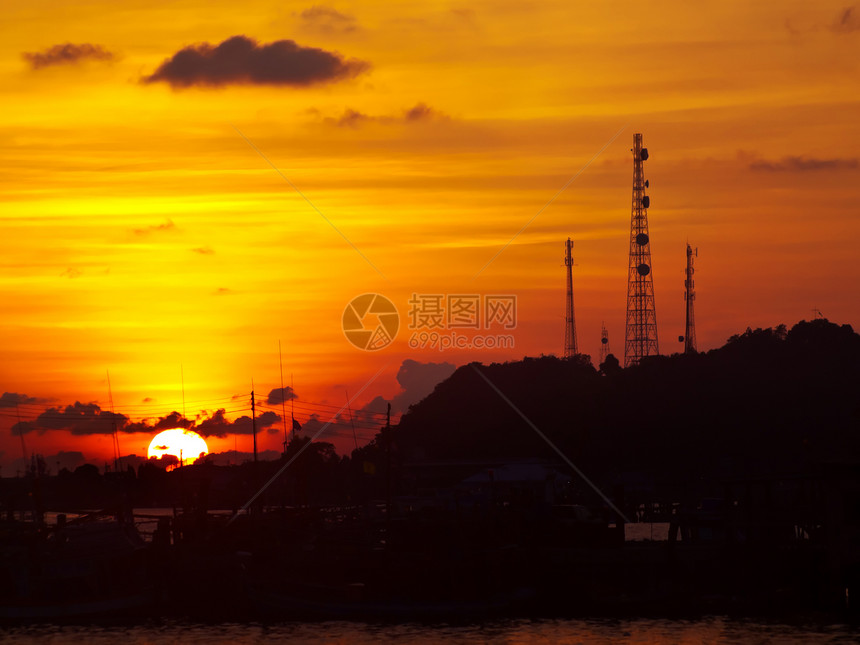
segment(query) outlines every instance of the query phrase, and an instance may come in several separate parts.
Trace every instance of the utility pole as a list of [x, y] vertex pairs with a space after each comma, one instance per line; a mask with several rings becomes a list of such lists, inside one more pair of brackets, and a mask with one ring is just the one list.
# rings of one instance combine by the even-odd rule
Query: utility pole
[[574, 305], [572, 271], [573, 261], [572, 256], [573, 242], [569, 237], [565, 243], [566, 288], [565, 319], [565, 334], [564, 357], [569, 358], [575, 356], [578, 352], [574, 313]]
[[255, 468], [258, 460], [257, 441], [256, 433], [255, 410], [255, 396], [253, 388], [253, 380], [252, 382], [251, 402], [252, 408], [252, 425], [253, 447], [253, 456]]

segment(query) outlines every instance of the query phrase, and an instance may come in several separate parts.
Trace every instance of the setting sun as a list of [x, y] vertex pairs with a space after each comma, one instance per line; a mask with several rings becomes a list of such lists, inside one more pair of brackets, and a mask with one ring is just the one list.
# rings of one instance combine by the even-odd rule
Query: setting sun
[[173, 455], [182, 462], [192, 463], [197, 458], [208, 453], [208, 446], [202, 437], [195, 432], [178, 428], [163, 431], [156, 435], [152, 440], [149, 446], [147, 455], [149, 459], [155, 458], [159, 459], [167, 455]]

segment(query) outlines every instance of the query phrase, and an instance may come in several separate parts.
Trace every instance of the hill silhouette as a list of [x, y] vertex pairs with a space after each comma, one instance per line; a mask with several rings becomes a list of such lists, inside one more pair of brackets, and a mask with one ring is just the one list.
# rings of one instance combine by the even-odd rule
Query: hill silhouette
[[[478, 370], [590, 477], [607, 484], [633, 480], [688, 486], [703, 483], [705, 489], [727, 479], [810, 472], [828, 461], [857, 460], [860, 455], [860, 338], [851, 327], [818, 319], [800, 322], [788, 331], [785, 326], [752, 330], [731, 337], [723, 347], [704, 353], [650, 357], [624, 370], [611, 355], [598, 371], [584, 354], [567, 360], [549, 356], [486, 366], [475, 363], [462, 367], [404, 415], [392, 436], [400, 464], [430, 461], [555, 458], [554, 452], [481, 375]], [[378, 440], [369, 449], [382, 445]]]

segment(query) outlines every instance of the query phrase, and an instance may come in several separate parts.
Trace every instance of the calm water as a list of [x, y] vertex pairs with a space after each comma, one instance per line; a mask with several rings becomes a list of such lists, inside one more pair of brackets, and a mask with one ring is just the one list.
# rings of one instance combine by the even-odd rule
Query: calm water
[[480, 625], [379, 625], [344, 622], [261, 624], [190, 624], [174, 622], [128, 627], [39, 626], [15, 628], [0, 632], [0, 639], [5, 643], [38, 644], [120, 643], [128, 645], [254, 644], [293, 643], [359, 644], [368, 643], [447, 644], [495, 643], [508, 644], [529, 643], [564, 644], [587, 643], [617, 643], [646, 644], [651, 643], [706, 644], [710, 643], [775, 644], [856, 643], [860, 637], [860, 631], [844, 625], [797, 626], [713, 617], [688, 621], [640, 619], [630, 620], [523, 620], [497, 621]]

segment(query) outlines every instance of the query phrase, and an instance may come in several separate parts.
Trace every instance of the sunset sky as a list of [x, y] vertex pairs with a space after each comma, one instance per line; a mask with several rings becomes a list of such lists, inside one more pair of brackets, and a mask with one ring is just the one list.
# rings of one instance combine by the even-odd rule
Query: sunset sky
[[[661, 353], [681, 350], [685, 242], [698, 248], [696, 317], [699, 350], [712, 349], [739, 331], [812, 318], [816, 308], [834, 322], [860, 326], [860, 6], [836, 2], [573, 2], [566, 0], [471, 2], [207, 2], [35, 0], [5, 4], [0, 56], [0, 240], [0, 394], [0, 475], [14, 475], [23, 449], [11, 426], [21, 418], [27, 452], [42, 453], [52, 468], [62, 450], [99, 462], [114, 455], [108, 420], [108, 370], [122, 454], [144, 455], [158, 418], [183, 410], [199, 424], [209, 421], [211, 451], [250, 450], [251, 436], [229, 422], [248, 413], [252, 379], [261, 400], [280, 385], [279, 341], [286, 386], [293, 378], [297, 421], [317, 428], [359, 391], [352, 408], [384, 413], [379, 397], [396, 398], [395, 413], [448, 369], [421, 364], [503, 361], [563, 351], [564, 239], [574, 239], [576, 321], [580, 350], [597, 359], [602, 321], [615, 355], [623, 355], [633, 133], [642, 131], [647, 148], [654, 286]], [[446, 351], [409, 348], [411, 294], [517, 296], [514, 348]], [[385, 294], [400, 312], [400, 332], [390, 345], [372, 353], [355, 348], [342, 332], [342, 317], [349, 300], [363, 293]], [[281, 425], [260, 433], [261, 448], [280, 451]], [[358, 442], [369, 440], [382, 416], [359, 419]], [[330, 439], [348, 453], [355, 439], [341, 427]], [[256, 410], [281, 414], [280, 402]], [[48, 410], [49, 426], [34, 424]]]

